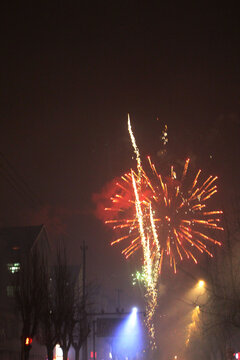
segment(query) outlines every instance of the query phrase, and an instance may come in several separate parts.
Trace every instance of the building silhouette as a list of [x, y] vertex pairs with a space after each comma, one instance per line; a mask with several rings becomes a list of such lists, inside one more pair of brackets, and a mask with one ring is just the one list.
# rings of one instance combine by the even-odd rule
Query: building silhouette
[[[19, 360], [20, 358], [21, 345], [20, 341], [21, 331], [21, 321], [16, 306], [14, 286], [14, 278], [20, 270], [24, 258], [34, 250], [38, 251], [43, 255], [46, 260], [50, 260], [51, 251], [47, 234], [44, 225], [38, 226], [16, 227], [10, 227], [0, 228], [0, 360]], [[32, 347], [30, 354], [30, 359], [35, 360], [46, 359], [46, 349], [33, 340]]]

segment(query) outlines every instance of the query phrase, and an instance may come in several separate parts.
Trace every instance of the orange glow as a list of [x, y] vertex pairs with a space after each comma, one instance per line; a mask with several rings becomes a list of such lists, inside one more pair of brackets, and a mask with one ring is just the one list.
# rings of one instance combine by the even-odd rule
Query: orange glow
[[32, 343], [32, 338], [28, 337], [25, 339], [25, 345], [28, 346]]

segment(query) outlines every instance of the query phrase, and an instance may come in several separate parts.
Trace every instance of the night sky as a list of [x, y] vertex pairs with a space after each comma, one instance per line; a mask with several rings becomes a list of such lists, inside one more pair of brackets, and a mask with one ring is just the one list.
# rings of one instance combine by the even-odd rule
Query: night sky
[[[84, 239], [88, 246], [88, 276], [106, 285], [108, 275], [112, 301], [116, 299], [115, 289], [128, 288], [134, 263], [124, 261], [118, 248], [108, 246], [113, 234], [94, 216], [93, 194], [100, 193], [105, 184], [135, 165], [133, 151], [127, 129], [127, 113], [130, 113], [137, 142], [143, 157], [149, 154], [158, 162], [158, 153], [162, 146], [161, 135], [164, 125], [168, 124], [168, 157], [180, 162], [190, 155], [193, 159], [193, 168], [202, 167], [208, 174], [212, 171], [220, 177], [219, 184], [222, 203], [236, 189], [239, 179], [239, 134], [240, 86], [239, 11], [232, 5], [211, 7], [207, 4], [199, 2], [187, 6], [164, 2], [157, 6], [152, 2], [129, 1], [69, 2], [62, 3], [51, 1], [37, 6], [34, 2], [29, 7], [23, 3], [7, 2], [2, 6], [0, 18], [1, 29], [0, 160], [0, 184], [1, 188], [0, 221], [2, 226], [46, 224], [51, 242], [60, 237], [66, 239], [72, 263], [79, 262], [81, 256], [80, 245]], [[128, 305], [132, 295], [124, 290], [121, 296], [123, 305]]]

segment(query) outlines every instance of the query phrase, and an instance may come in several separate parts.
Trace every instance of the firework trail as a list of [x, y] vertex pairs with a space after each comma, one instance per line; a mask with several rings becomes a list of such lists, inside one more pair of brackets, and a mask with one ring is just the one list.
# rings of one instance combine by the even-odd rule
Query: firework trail
[[[135, 210], [138, 227], [140, 235], [140, 240], [143, 251], [144, 264], [143, 266], [144, 274], [146, 278], [146, 289], [147, 293], [146, 296], [147, 300], [146, 317], [146, 324], [150, 335], [151, 341], [153, 348], [155, 345], [154, 339], [155, 337], [155, 332], [154, 325], [152, 320], [157, 304], [157, 289], [158, 273], [157, 269], [158, 267], [158, 263], [157, 259], [153, 263], [152, 258], [150, 242], [150, 237], [145, 227], [144, 221], [144, 214], [140, 198], [140, 194], [142, 193], [142, 181], [143, 169], [141, 163], [140, 153], [135, 140], [131, 126], [130, 117], [128, 114], [128, 129], [134, 150], [136, 157], [138, 173], [138, 177], [135, 177], [135, 173], [131, 170], [131, 181], [133, 188], [134, 192], [135, 206]], [[154, 225], [152, 211], [151, 207], [151, 203], [149, 203], [149, 218], [152, 223], [153, 235], [157, 245], [159, 251], [159, 245]]]

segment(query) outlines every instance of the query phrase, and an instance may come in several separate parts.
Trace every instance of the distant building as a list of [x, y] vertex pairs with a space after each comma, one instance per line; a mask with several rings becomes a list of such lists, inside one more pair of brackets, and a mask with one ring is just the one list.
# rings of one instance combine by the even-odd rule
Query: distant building
[[[21, 322], [16, 307], [14, 296], [13, 277], [20, 269], [23, 258], [34, 249], [38, 249], [46, 259], [50, 259], [50, 248], [47, 233], [44, 226], [39, 226], [17, 227], [0, 228], [0, 360], [20, 360], [20, 344]], [[46, 350], [33, 341], [33, 345], [30, 354], [30, 360], [46, 360]]]

